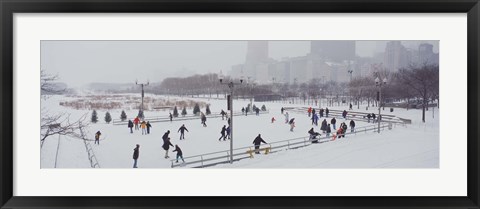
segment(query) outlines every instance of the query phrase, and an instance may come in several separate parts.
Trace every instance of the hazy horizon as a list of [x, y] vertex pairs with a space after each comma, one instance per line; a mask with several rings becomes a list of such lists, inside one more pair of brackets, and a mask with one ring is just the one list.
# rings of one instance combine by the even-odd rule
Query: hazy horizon
[[[91, 83], [134, 83], [137, 78], [140, 83], [146, 81], [159, 82], [167, 77], [209, 73], [228, 72], [233, 65], [244, 64], [247, 50], [247, 41], [41, 41], [41, 69], [50, 74], [57, 74], [59, 78], [58, 82], [66, 83], [70, 87], [81, 87]], [[310, 52], [310, 41], [269, 41], [269, 57], [276, 60], [280, 60], [285, 57], [293, 57], [304, 56]], [[385, 49], [386, 41], [356, 41], [356, 49], [355, 54], [362, 57], [371, 57]], [[429, 43], [434, 45], [433, 51], [438, 53], [438, 41], [401, 41], [406, 48], [417, 49], [420, 43]]]

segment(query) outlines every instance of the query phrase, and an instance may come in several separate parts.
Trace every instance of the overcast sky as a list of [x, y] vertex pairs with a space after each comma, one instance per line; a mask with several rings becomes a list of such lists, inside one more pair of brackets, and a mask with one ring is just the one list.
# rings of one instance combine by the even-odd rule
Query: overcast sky
[[[41, 41], [41, 68], [52, 74], [58, 74], [60, 82], [64, 82], [71, 87], [80, 87], [92, 82], [126, 83], [130, 82], [134, 83], [137, 78], [141, 83], [148, 79], [153, 82], [158, 82], [169, 76], [182, 76], [194, 74], [217, 73], [221, 70], [225, 72], [229, 71], [232, 65], [243, 64], [245, 60], [247, 41]], [[305, 56], [310, 50], [310, 41], [269, 41], [269, 56], [274, 59], [279, 60], [284, 57]], [[377, 52], [384, 50], [386, 41], [358, 41], [356, 48], [356, 54], [362, 56], [372, 56]], [[406, 47], [417, 48], [420, 41], [402, 42]], [[434, 46], [434, 51], [438, 53], [438, 41], [430, 41]]]

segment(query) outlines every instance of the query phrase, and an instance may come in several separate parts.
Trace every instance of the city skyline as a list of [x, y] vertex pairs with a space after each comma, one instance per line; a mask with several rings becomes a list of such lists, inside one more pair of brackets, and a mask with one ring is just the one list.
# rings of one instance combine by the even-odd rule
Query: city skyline
[[[183, 77], [195, 74], [218, 73], [222, 71], [227, 74], [236, 65], [246, 63], [248, 41], [41, 41], [41, 68], [48, 73], [57, 74], [60, 82], [66, 83], [70, 87], [83, 87], [91, 82], [112, 83], [134, 83], [136, 79], [141, 80], [149, 80], [153, 82], [159, 82], [168, 77]], [[268, 59], [281, 60], [305, 56], [311, 52], [310, 41], [268, 41]], [[388, 41], [355, 41], [355, 55], [371, 59], [383, 49]], [[429, 43], [433, 45], [433, 51], [438, 53], [438, 41], [401, 41], [407, 49], [415, 49], [421, 43]]]

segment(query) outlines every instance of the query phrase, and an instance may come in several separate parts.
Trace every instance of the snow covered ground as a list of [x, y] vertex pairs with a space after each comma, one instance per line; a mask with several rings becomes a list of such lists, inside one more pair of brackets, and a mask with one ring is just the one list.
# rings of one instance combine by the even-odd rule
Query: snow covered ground
[[[405, 127], [397, 126], [390, 130], [385, 130], [379, 134], [372, 132], [351, 135], [346, 138], [296, 149], [277, 152], [266, 155], [257, 155], [252, 159], [245, 159], [229, 164], [222, 164], [209, 168], [439, 168], [439, 111], [435, 109], [435, 119], [431, 110], [427, 114], [427, 123], [423, 124], [421, 120], [421, 110], [412, 110], [396, 109], [393, 113], [387, 112], [403, 118], [412, 119], [413, 123]], [[140, 156], [138, 160], [138, 168], [170, 168], [171, 164], [170, 160], [176, 156], [169, 150], [170, 159], [164, 159], [165, 152], [162, 148], [162, 135], [169, 129], [172, 144], [178, 144], [182, 149], [184, 157], [219, 151], [227, 151], [231, 145], [229, 141], [219, 141], [221, 127], [228, 122], [219, 118], [207, 118], [207, 127], [203, 127], [200, 123], [200, 119], [194, 120], [152, 123], [151, 135], [142, 135], [140, 131], [135, 131], [131, 135], [126, 125], [120, 125], [106, 124], [103, 119], [106, 111], [98, 110], [99, 123], [89, 125], [88, 134], [92, 140], [96, 131], [100, 130], [102, 134], [100, 145], [95, 145], [90, 141], [101, 168], [131, 168], [133, 164], [132, 154], [136, 144], [140, 144]], [[252, 146], [252, 141], [258, 134], [262, 134], [262, 138], [269, 143], [278, 141], [307, 136], [307, 131], [312, 127], [320, 133], [319, 127], [311, 125], [310, 118], [305, 114], [290, 112], [290, 118], [296, 118], [296, 129], [291, 133], [288, 125], [284, 123], [284, 117], [280, 111], [280, 107], [306, 107], [310, 105], [296, 104], [253, 102], [257, 107], [266, 106], [270, 113], [258, 116], [252, 115], [234, 117], [234, 147], [241, 147]], [[48, 168], [58, 168], [90, 168], [90, 164], [83, 140], [66, 137], [60, 137], [55, 136], [47, 139], [41, 149], [41, 168]], [[61, 112], [68, 112], [73, 119], [78, 118], [86, 113], [89, 120], [92, 112], [85, 110], [76, 110], [60, 106], [58, 102], [72, 99], [64, 96], [52, 96], [46, 100], [42, 100], [42, 107], [48, 109], [50, 113]], [[226, 111], [226, 101], [217, 99], [200, 99], [194, 98], [211, 104], [212, 113], [220, 112], [222, 108]], [[249, 100], [234, 100], [234, 110], [238, 111], [249, 103]], [[186, 140], [179, 140], [178, 129], [184, 123], [189, 131], [185, 135]], [[167, 116], [169, 111], [144, 112], [146, 117], [161, 116]], [[109, 111], [114, 119], [119, 119], [122, 109]], [[125, 110], [130, 120], [137, 114], [137, 110]], [[349, 109], [345, 106], [333, 106], [328, 109], [340, 110]], [[358, 127], [372, 125], [361, 121], [356, 121]], [[364, 111], [366, 106], [360, 106], [359, 110], [354, 106], [354, 111]], [[377, 108], [370, 108], [369, 112], [378, 112]], [[272, 116], [278, 120], [274, 123], [270, 123]], [[337, 125], [345, 120], [337, 118]], [[187, 113], [193, 114], [190, 108]]]

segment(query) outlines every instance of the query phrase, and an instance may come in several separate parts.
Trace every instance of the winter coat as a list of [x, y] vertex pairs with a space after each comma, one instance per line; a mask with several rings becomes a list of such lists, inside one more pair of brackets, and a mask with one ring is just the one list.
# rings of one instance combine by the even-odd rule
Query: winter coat
[[133, 122], [136, 124], [138, 124], [140, 121], [138, 117], [136, 118], [135, 118]]
[[226, 128], [227, 127], [223, 126], [221, 132], [219, 132], [223, 135], [227, 134], [226, 133]]
[[227, 135], [231, 134], [230, 133], [230, 127], [227, 127], [226, 130]]
[[260, 143], [265, 143], [266, 145], [266, 142], [259, 136], [258, 136], [254, 139], [253, 144], [258, 145], [262, 144]]
[[343, 122], [342, 128], [345, 132], [348, 128], [348, 126], [344, 123]]
[[318, 115], [316, 114], [315, 113], [312, 117], [312, 118], [314, 121], [318, 120]]
[[134, 147], [133, 159], [138, 159], [139, 155], [139, 149], [137, 146], [135, 149]]
[[150, 123], [148, 121], [146, 124], [147, 129], [150, 129], [152, 127]]
[[372, 117], [371, 114], [367, 114], [367, 118], [370, 119]]
[[312, 108], [310, 106], [308, 109], [308, 113], [311, 113], [312, 112]]
[[331, 119], [331, 124], [336, 124], [336, 119], [334, 118]]
[[327, 107], [325, 111], [328, 116], [329, 113], [329, 109]]
[[375, 119], [376, 117], [376, 116], [373, 112], [372, 114], [372, 118]]
[[101, 133], [102, 132], [98, 131], [97, 132], [95, 135], [95, 139], [98, 140], [99, 140]]
[[183, 156], [183, 153], [179, 146], [175, 146], [175, 149], [171, 152], [177, 152], [178, 157], [179, 156]]
[[350, 125], [353, 129], [355, 127], [355, 123], [352, 119], [350, 122]]
[[134, 126], [132, 121], [130, 119], [128, 122], [128, 127], [130, 128]]
[[315, 133], [313, 128], [311, 128], [308, 132], [310, 135], [314, 135]]
[[326, 133], [331, 133], [331, 128], [328, 124], [326, 131]]
[[347, 115], [347, 111], [344, 110], [342, 114], [343, 117], [346, 117]]
[[165, 132], [163, 136], [162, 137], [162, 138], [164, 141], [168, 139], [169, 137], [170, 132], [168, 131], [166, 132]]
[[325, 119], [322, 123], [321, 128], [321, 130], [326, 131], [327, 127], [327, 122]]
[[166, 138], [168, 139], [164, 139], [164, 144], [162, 146], [164, 150], [168, 150], [170, 145], [171, 146], [173, 147], [173, 144], [171, 144], [170, 139]]
[[177, 134], [179, 132], [184, 133], [185, 129], [188, 133], [188, 129], [184, 126], [182, 126], [178, 129]]
[[143, 130], [144, 129], [146, 128], [146, 123], [142, 122], [140, 126]]
[[294, 119], [296, 118], [292, 118], [289, 122], [289, 124], [290, 124], [294, 123]]

